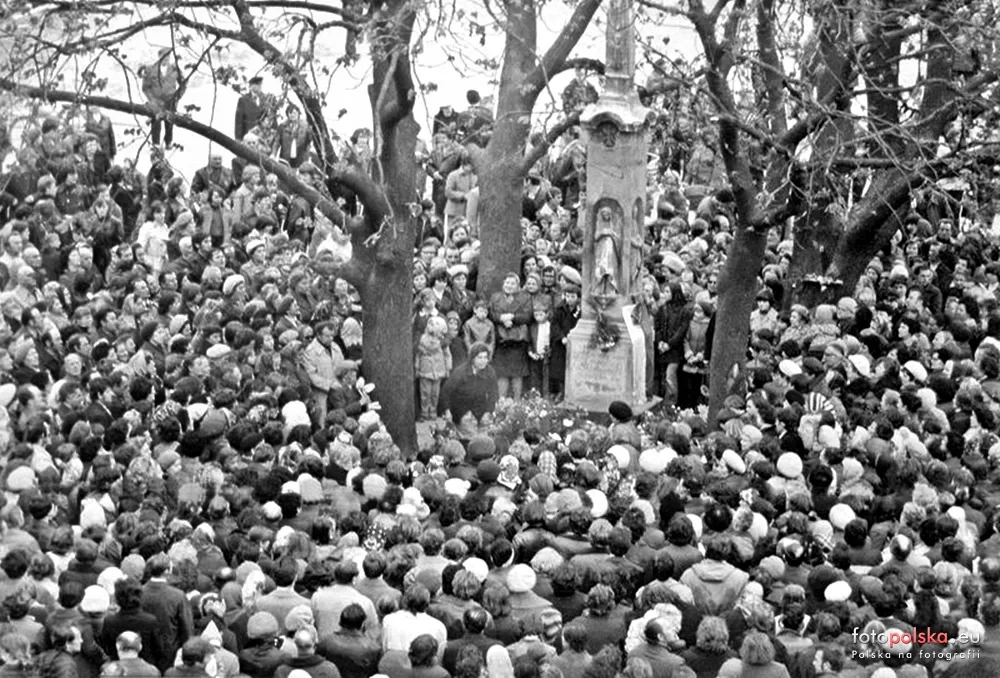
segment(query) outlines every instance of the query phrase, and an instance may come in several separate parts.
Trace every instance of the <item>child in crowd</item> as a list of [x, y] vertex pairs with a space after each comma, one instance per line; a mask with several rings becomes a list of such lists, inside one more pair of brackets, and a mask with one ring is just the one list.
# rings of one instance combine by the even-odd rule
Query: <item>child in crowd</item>
[[416, 372], [419, 382], [421, 413], [421, 419], [425, 421], [436, 419], [438, 402], [442, 381], [448, 377], [451, 371], [451, 360], [448, 335], [448, 324], [442, 316], [433, 316], [428, 318], [426, 326], [417, 346]]
[[529, 389], [537, 389], [542, 396], [547, 395], [548, 388], [551, 328], [549, 303], [543, 298], [536, 300], [533, 309], [533, 323], [529, 329]]
[[463, 328], [463, 337], [467, 352], [476, 343], [483, 343], [489, 348], [490, 358], [492, 359], [494, 352], [496, 340], [496, 334], [493, 322], [488, 318], [489, 312], [489, 305], [487, 299], [477, 299], [474, 304], [473, 311], [473, 317], [466, 322]]
[[446, 316], [448, 327], [448, 337], [452, 360], [452, 364], [456, 367], [466, 362], [468, 358], [468, 353], [462, 333], [462, 324], [460, 314], [456, 311], [449, 311]]

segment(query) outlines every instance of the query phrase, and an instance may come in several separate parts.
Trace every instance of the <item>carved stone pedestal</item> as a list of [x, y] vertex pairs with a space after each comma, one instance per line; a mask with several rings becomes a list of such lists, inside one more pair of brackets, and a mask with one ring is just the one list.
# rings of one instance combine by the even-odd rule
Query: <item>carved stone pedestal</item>
[[645, 391], [645, 345], [640, 330], [637, 335], [622, 324], [620, 340], [608, 352], [590, 344], [595, 330], [596, 320], [581, 318], [569, 336], [567, 356], [568, 364], [574, 367], [567, 371], [565, 390], [567, 403], [590, 412], [607, 412], [610, 403], [620, 400], [627, 403], [637, 411], [643, 409], [646, 402]]

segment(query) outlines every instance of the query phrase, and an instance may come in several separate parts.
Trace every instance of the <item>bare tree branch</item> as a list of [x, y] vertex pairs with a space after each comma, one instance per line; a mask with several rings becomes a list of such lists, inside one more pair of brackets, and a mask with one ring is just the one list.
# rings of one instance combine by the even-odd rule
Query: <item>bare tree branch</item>
[[545, 138], [541, 143], [533, 148], [526, 156], [521, 166], [521, 173], [526, 174], [547, 152], [551, 145], [563, 135], [566, 131], [579, 124], [580, 116], [580, 112], [576, 111], [562, 120], [547, 131]]
[[347, 218], [337, 205], [319, 191], [302, 181], [293, 169], [210, 126], [178, 113], [144, 104], [139, 104], [105, 96], [88, 95], [75, 92], [28, 85], [5, 78], [0, 78], [0, 90], [7, 91], [19, 96], [51, 102], [64, 102], [118, 111], [146, 118], [158, 117], [179, 127], [195, 133], [275, 175], [284, 182], [297, 194], [302, 196], [333, 222], [348, 224], [350, 228], [357, 228], [357, 220]]
[[534, 71], [527, 76], [523, 85], [527, 100], [533, 101], [544, 88], [546, 83], [557, 73], [562, 69], [562, 65], [585, 31], [603, 0], [582, 0], [576, 6], [571, 16], [556, 39], [540, 60]]

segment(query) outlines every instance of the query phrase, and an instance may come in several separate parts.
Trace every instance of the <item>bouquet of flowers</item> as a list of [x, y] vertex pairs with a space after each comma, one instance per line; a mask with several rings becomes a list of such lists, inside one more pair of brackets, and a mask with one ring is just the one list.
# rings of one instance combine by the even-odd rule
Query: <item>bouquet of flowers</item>
[[609, 321], [606, 313], [599, 311], [597, 317], [596, 325], [593, 333], [591, 337], [591, 346], [599, 349], [603, 352], [609, 351], [617, 345], [620, 339], [620, 329], [618, 325]]

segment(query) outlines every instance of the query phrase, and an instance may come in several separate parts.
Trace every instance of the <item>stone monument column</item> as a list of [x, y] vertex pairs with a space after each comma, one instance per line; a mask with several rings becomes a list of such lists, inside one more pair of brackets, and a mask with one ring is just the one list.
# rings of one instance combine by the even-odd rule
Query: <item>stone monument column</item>
[[[585, 198], [579, 217], [584, 237], [582, 260], [582, 308], [580, 321], [569, 336], [566, 387], [566, 403], [594, 412], [605, 411], [612, 401], [623, 400], [635, 408], [645, 405], [645, 345], [641, 331], [630, 322], [629, 313], [633, 298], [641, 295], [642, 265], [648, 142], [648, 119], [652, 112], [641, 105], [634, 82], [635, 62], [633, 0], [610, 0], [607, 25], [605, 87], [597, 102], [588, 106], [581, 114], [581, 134], [587, 153]], [[618, 341], [594, 342], [598, 327], [611, 327]]]

